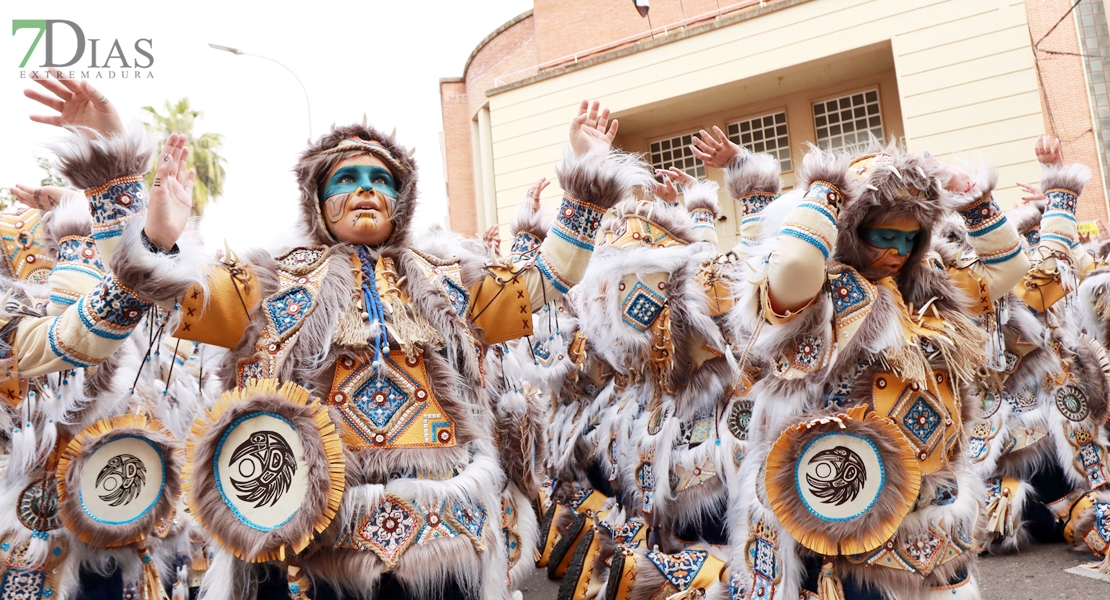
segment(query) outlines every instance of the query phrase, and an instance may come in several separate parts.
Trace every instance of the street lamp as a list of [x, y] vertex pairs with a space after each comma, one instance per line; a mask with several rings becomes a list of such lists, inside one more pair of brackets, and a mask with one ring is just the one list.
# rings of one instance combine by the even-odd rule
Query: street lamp
[[265, 56], [253, 54], [245, 52], [240, 49], [219, 44], [209, 43], [208, 45], [213, 49], [230, 53], [237, 55], [246, 55], [261, 58], [275, 63], [287, 70], [296, 80], [301, 87], [305, 97], [308, 117], [309, 139], [312, 140], [311, 123], [311, 110], [309, 96], [303, 83], [295, 73], [286, 65], [274, 59]]

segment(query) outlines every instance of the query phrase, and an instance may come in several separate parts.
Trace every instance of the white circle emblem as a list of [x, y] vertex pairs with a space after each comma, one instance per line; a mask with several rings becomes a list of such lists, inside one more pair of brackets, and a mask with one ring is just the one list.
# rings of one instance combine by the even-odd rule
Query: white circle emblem
[[795, 466], [795, 487], [810, 512], [822, 520], [838, 522], [856, 519], [870, 509], [878, 498], [885, 484], [885, 473], [882, 460], [875, 445], [865, 437], [854, 434], [833, 432], [822, 435], [808, 443]]

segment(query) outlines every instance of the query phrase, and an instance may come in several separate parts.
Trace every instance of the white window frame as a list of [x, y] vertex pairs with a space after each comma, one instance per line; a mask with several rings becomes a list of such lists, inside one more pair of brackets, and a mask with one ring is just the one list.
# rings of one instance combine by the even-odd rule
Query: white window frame
[[[831, 96], [811, 102], [811, 111], [814, 122], [815, 143], [821, 149], [839, 149], [869, 142], [869, 136], [859, 136], [858, 119], [866, 119], [868, 124], [865, 130], [874, 134], [875, 125], [871, 124], [872, 119], [878, 119], [878, 125], [881, 135], [875, 135], [880, 141], [884, 140], [887, 133], [882, 114], [882, 102], [879, 86], [875, 85]], [[849, 107], [853, 112], [851, 125], [853, 130], [849, 132], [844, 131], [844, 122], [840, 113], [847, 109], [838, 107], [836, 117], [837, 123], [833, 123], [827, 106], [827, 102], [849, 98]], [[862, 95], [865, 103], [860, 107], [853, 106], [850, 99], [857, 95]], [[846, 144], [843, 138], [850, 133], [856, 140]], [[867, 95], [873, 92], [876, 96], [874, 101], [867, 100]], [[869, 113], [867, 107], [874, 104], [877, 112]], [[856, 115], [856, 108], [861, 108], [864, 112], [863, 116]], [[828, 140], [839, 140], [839, 144], [834, 146]], [[823, 141], [821, 133], [822, 128], [826, 133]], [[817, 110], [819, 104], [823, 111], [819, 114]], [[820, 122], [825, 119], [825, 125]], [[838, 133], [831, 133], [835, 129]]]
[[[689, 147], [692, 143], [692, 138], [698, 134], [697, 129], [689, 132], [655, 139], [648, 142], [648, 155], [649, 161], [655, 169], [665, 169], [674, 164], [674, 153], [676, 149], [683, 153], [681, 159], [683, 163], [681, 169], [697, 179], [705, 179], [707, 175], [704, 163], [693, 154]], [[685, 166], [688, 158], [692, 160], [692, 168]], [[691, 142], [683, 142], [682, 138], [691, 137]], [[655, 144], [660, 144], [658, 151], [652, 148]], [[665, 151], [661, 146], [665, 143], [669, 146]], [[677, 148], [673, 143], [676, 138], [679, 142]], [[670, 154], [670, 159], [664, 159], [663, 156]], [[658, 155], [660, 160], [655, 160]]]
[[[786, 107], [772, 110], [772, 111], [737, 119], [726, 123], [725, 133], [733, 142], [752, 152], [773, 154], [778, 160], [781, 172], [785, 173], [793, 171], [793, 162], [789, 139], [789, 120]], [[766, 125], [760, 124], [761, 133], [765, 136], [760, 140], [755, 140], [755, 130], [751, 130], [752, 141], [746, 144], [742, 140], [745, 132], [741, 131], [741, 125], [758, 119], [762, 121], [769, 117], [773, 119], [771, 126], [775, 131], [774, 143], [776, 147], [772, 149], [766, 149], [768, 139], [765, 134]], [[737, 131], [735, 140], [729, 129], [735, 126]], [[782, 134], [777, 134], [778, 126], [784, 127], [786, 131]], [[782, 123], [776, 122], [774, 118], [781, 114], [783, 118]], [[755, 149], [756, 144], [763, 144], [764, 148], [760, 150]], [[785, 142], [779, 139], [785, 137]]]

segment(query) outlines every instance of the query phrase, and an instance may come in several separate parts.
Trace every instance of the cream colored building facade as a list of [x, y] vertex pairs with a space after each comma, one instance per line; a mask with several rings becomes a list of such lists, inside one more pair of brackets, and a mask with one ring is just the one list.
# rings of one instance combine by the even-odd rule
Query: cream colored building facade
[[[786, 188], [793, 185], [808, 143], [837, 146], [865, 140], [868, 133], [902, 139], [912, 151], [927, 151], [945, 161], [984, 159], [999, 168], [998, 198], [1005, 207], [1019, 201], [1021, 194], [1015, 182], [1038, 182], [1040, 171], [1031, 148], [1038, 135], [1057, 128], [1068, 159], [1085, 161], [1096, 173], [1084, 197], [1081, 219], [1106, 218], [1105, 173], [1092, 104], [1062, 100], [1064, 83], [1044, 85], [1046, 69], [1032, 46], [1038, 19], [1051, 20], [1063, 13], [1013, 0], [782, 0], [761, 6], [757, 1], [656, 36], [616, 43], [570, 62], [563, 57], [542, 62], [542, 39], [510, 56], [517, 66], [535, 50], [535, 67], [498, 74], [489, 69], [481, 89], [470, 89], [466, 78], [442, 80], [445, 93], [464, 94], [473, 112], [444, 109], [445, 130], [463, 128], [452, 120], [468, 118], [469, 144], [447, 135], [448, 189], [452, 228], [470, 234], [496, 224], [506, 228], [526, 190], [541, 177], [553, 178], [570, 122], [582, 98], [601, 99], [620, 121], [617, 145], [663, 167], [672, 164], [721, 183], [722, 173], [689, 160], [688, 135], [716, 125], [746, 147], [778, 154]], [[723, 247], [734, 245], [739, 222], [734, 205], [721, 190], [724, 220], [717, 225]], [[509, 23], [522, 40], [529, 20], [538, 33], [542, 6], [553, 2], [537, 0], [535, 11]], [[1067, 85], [1085, 93], [1091, 82], [1072, 75]], [[555, 184], [544, 193], [545, 204], [554, 205], [561, 192]], [[614, 10], [626, 10], [639, 19], [628, 0], [611, 0]], [[470, 194], [459, 181], [471, 169]], [[1081, 135], [1083, 110], [1087, 116], [1085, 138]], [[665, 0], [652, 1], [653, 16]], [[1061, 123], [1070, 114], [1078, 124]], [[459, 220], [470, 209], [474, 218]], [[492, 43], [488, 38], [475, 54]]]

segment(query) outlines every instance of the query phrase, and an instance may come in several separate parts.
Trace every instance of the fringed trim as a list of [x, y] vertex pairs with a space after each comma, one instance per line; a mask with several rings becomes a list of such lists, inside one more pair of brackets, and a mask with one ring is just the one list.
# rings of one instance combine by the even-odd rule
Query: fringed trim
[[[322, 533], [330, 524], [338, 512], [345, 487], [345, 457], [340, 436], [327, 411], [318, 399], [311, 399], [308, 390], [292, 382], [281, 383], [276, 379], [251, 380], [245, 387], [229, 391], [221, 395], [214, 405], [198, 417], [191, 430], [189, 440], [186, 444], [187, 459], [184, 488], [188, 504], [193, 515], [201, 526], [213, 533], [213, 537], [228, 551], [241, 560], [251, 562], [285, 561], [287, 556], [298, 554], [308, 546], [315, 534]], [[194, 474], [197, 457], [196, 441], [206, 437], [211, 427], [238, 404], [255, 398], [278, 396], [293, 404], [309, 408], [327, 458], [330, 487], [327, 504], [310, 529], [306, 529], [298, 539], [289, 544], [282, 544], [275, 549], [251, 555], [247, 548], [229, 546], [221, 541], [219, 533], [213, 529], [197, 502], [197, 494], [194, 488]]]
[[845, 595], [842, 583], [835, 570], [834, 564], [831, 558], [826, 558], [823, 563], [818, 581], [819, 596], [820, 600], [844, 600]]

